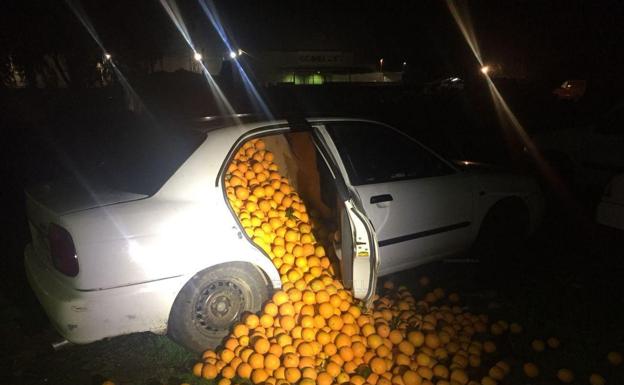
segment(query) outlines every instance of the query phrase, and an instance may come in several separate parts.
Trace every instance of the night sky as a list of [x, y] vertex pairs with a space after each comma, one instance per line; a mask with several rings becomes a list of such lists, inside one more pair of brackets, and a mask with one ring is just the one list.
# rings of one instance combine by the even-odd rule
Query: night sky
[[[390, 2], [368, 1], [228, 1], [214, 1], [218, 11], [236, 45], [251, 53], [272, 50], [335, 50], [354, 51], [358, 60], [373, 63], [383, 57], [387, 70], [399, 69], [403, 61], [442, 73], [460, 71], [475, 63], [444, 1], [398, 1]], [[602, 81], [620, 80], [619, 66], [624, 58], [624, 5], [618, 1], [538, 1], [511, 0], [507, 1], [469, 1], [464, 3], [470, 12], [484, 58], [491, 61], [521, 65], [527, 76], [535, 79], [578, 77], [598, 78]], [[132, 68], [132, 63], [187, 48], [158, 0], [86, 0], [81, 3], [108, 49]], [[29, 58], [45, 52], [56, 51], [69, 56], [86, 55], [99, 55], [99, 50], [64, 1], [26, 1], [12, 0], [3, 2], [1, 43], [15, 60], [28, 62]], [[177, 2], [193, 39], [214, 51], [216, 56], [222, 55], [225, 50], [197, 1], [186, 0]]]

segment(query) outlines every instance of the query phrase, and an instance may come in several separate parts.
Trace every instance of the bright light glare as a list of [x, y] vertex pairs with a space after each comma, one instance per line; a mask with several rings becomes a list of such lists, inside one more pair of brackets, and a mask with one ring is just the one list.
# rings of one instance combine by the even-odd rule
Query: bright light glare
[[109, 53], [105, 53], [105, 55], [104, 55], [106, 59], [106, 60], [110, 60], [111, 59], [111, 55]]
[[231, 59], [235, 59], [237, 57], [237, 53], [233, 51], [230, 51], [229, 56]]
[[487, 75], [490, 72], [491, 68], [487, 65], [481, 67], [481, 71], [482, 73]]
[[200, 53], [196, 52], [194, 54], [194, 59], [197, 61], [201, 61], [202, 59], [202, 55]]
[[238, 49], [238, 56], [243, 56], [241, 55], [245, 52], [241, 49]]

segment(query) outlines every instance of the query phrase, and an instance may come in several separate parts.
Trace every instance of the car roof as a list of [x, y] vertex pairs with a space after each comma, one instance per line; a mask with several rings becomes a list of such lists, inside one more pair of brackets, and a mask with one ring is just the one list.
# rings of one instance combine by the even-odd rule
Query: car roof
[[308, 124], [339, 121], [354, 121], [371, 122], [380, 123], [373, 120], [361, 118], [349, 117], [305, 117], [292, 115], [279, 118], [275, 117], [269, 118], [253, 114], [235, 114], [233, 115], [227, 115], [207, 116], [192, 120], [188, 124], [191, 129], [198, 132], [207, 133], [218, 130], [229, 129], [239, 129], [245, 132], [265, 126], [276, 125], [287, 125]]

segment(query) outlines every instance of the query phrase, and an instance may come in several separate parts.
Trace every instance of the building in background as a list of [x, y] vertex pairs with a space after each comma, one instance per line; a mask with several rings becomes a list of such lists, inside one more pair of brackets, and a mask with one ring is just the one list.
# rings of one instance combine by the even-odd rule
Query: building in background
[[249, 62], [259, 83], [263, 85], [285, 84], [302, 85], [316, 85], [340, 82], [391, 82], [400, 81], [402, 72], [382, 72], [377, 64], [368, 63], [357, 61], [352, 52], [338, 51], [269, 51], [249, 56]]

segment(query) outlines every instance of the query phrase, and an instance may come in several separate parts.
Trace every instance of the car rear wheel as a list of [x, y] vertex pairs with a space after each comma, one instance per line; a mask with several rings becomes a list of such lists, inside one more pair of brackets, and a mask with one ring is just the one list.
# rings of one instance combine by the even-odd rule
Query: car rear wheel
[[197, 274], [183, 287], [174, 303], [169, 317], [168, 332], [172, 339], [191, 350], [198, 352], [217, 347], [230, 330], [233, 324], [240, 320], [243, 313], [259, 311], [264, 301], [268, 299], [270, 291], [268, 284], [261, 272], [253, 266], [247, 263], [228, 263], [205, 270]]
[[473, 248], [473, 255], [486, 265], [499, 267], [508, 264], [513, 261], [513, 257], [517, 253], [526, 237], [529, 223], [528, 211], [524, 203], [518, 198], [506, 198], [495, 204], [488, 212], [483, 220], [479, 234]]

